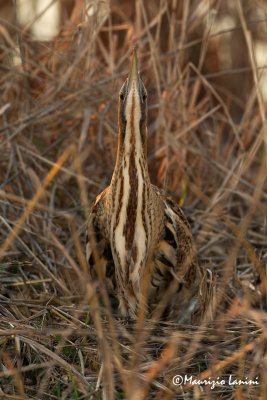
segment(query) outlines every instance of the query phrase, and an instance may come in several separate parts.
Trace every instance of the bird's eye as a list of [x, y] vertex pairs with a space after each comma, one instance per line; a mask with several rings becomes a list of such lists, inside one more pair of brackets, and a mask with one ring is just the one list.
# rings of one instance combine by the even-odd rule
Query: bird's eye
[[147, 96], [145, 93], [142, 98], [144, 102], [146, 100]]
[[124, 98], [124, 97], [123, 93], [120, 93], [120, 99], [123, 100]]

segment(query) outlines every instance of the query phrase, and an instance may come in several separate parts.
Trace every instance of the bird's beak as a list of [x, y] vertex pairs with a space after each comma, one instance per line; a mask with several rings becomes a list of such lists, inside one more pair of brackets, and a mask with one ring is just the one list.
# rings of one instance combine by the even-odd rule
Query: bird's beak
[[128, 92], [130, 91], [132, 87], [133, 81], [136, 81], [136, 85], [139, 91], [139, 78], [137, 62], [136, 50], [134, 48], [130, 73], [128, 79], [128, 84], [127, 86]]

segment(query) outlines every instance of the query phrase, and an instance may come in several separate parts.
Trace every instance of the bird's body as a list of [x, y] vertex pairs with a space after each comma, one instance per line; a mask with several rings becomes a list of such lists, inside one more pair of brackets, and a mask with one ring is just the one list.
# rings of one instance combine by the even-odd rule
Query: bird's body
[[[134, 53], [131, 71], [128, 79], [123, 86], [120, 93], [119, 112], [119, 140], [116, 164], [110, 186], [103, 191], [96, 199], [91, 209], [88, 225], [87, 256], [91, 278], [105, 278], [108, 290], [116, 294], [120, 303], [119, 307], [122, 314], [135, 316], [145, 289], [146, 303], [150, 312], [156, 309], [159, 304], [163, 303], [168, 289], [172, 287], [165, 305], [170, 311], [170, 315], [177, 316], [186, 311], [190, 305], [192, 300], [197, 297], [197, 292], [200, 281], [200, 274], [197, 262], [195, 245], [188, 222], [180, 208], [162, 191], [151, 184], [148, 172], [146, 149], [147, 134], [146, 129], [147, 112], [146, 91], [137, 71], [136, 55]], [[145, 277], [148, 277], [148, 286], [144, 285]]]

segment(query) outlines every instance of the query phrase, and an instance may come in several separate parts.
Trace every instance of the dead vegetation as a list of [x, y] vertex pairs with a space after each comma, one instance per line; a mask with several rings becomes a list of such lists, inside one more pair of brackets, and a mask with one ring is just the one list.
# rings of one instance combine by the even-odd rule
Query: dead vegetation
[[[0, 398], [7, 399], [237, 399], [265, 399], [267, 395], [266, 350], [266, 256], [267, 245], [266, 234], [266, 105], [261, 93], [263, 69], [258, 67], [254, 49], [256, 41], [266, 38], [266, 5], [260, 1], [169, 1], [153, 2], [101, 1], [88, 3], [77, 1], [62, 2], [63, 21], [58, 36], [51, 42], [33, 41], [30, 26], [19, 27], [13, 9], [1, 20], [0, 35], [1, 76], [0, 133], [0, 209]], [[115, 163], [117, 139], [117, 95], [129, 69], [129, 57], [135, 44], [138, 48], [140, 72], [148, 90], [149, 109], [148, 150], [151, 181], [168, 191], [185, 209], [190, 218], [199, 251], [199, 261], [211, 285], [213, 312], [209, 309], [199, 326], [179, 325], [140, 320], [136, 323], [111, 315], [104, 291], [101, 305], [96, 302], [95, 288], [88, 279], [84, 257], [85, 223], [89, 204], [100, 191], [108, 185]], [[199, 379], [226, 380], [212, 390], [210, 384], [175, 386], [172, 379], [178, 375]], [[252, 380], [259, 383], [229, 385], [229, 375], [238, 380]], [[234, 22], [231, 28], [220, 27], [220, 22], [230, 16]]]

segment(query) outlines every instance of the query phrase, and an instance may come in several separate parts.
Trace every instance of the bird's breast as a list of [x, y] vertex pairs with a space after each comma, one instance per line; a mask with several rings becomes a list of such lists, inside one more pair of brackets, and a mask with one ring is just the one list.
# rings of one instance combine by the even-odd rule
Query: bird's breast
[[125, 285], [130, 284], [134, 287], [139, 283], [142, 271], [145, 265], [151, 240], [152, 224], [149, 203], [149, 187], [150, 183], [145, 178], [145, 174], [143, 162], [137, 157], [133, 149], [127, 158], [124, 159], [118, 177], [116, 194], [113, 199], [114, 203], [113, 211], [111, 219], [111, 228], [110, 232], [112, 237], [112, 248], [118, 280]]

